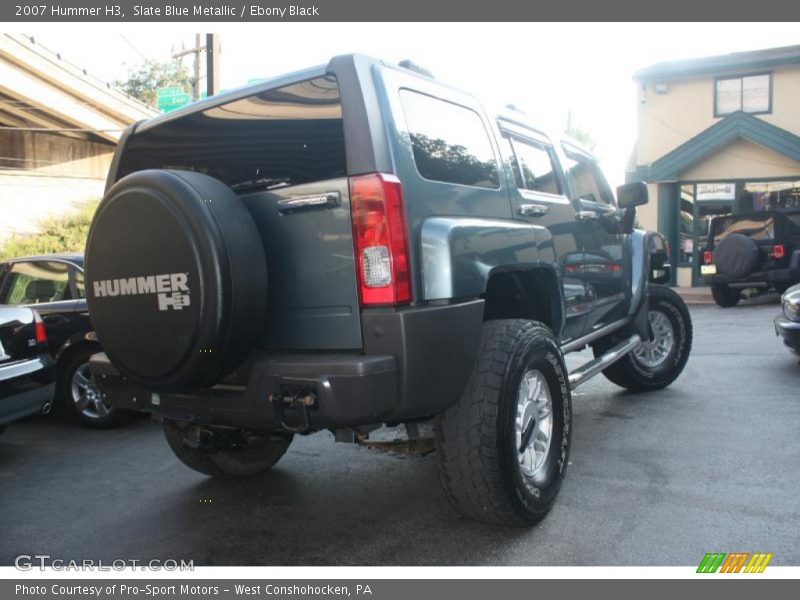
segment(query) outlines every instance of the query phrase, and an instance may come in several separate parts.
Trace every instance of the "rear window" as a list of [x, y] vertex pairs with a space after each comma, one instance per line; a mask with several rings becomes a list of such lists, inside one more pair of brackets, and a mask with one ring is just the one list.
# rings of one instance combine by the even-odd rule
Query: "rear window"
[[745, 235], [757, 242], [770, 242], [774, 240], [783, 243], [800, 243], [800, 211], [789, 212], [779, 211], [759, 211], [735, 215], [730, 215], [715, 218], [711, 223], [710, 232], [715, 247], [722, 240], [733, 234], [740, 234]]
[[144, 169], [175, 169], [201, 172], [219, 179], [240, 193], [325, 180], [346, 176], [346, 160], [340, 95], [336, 78], [325, 76], [266, 91], [182, 117], [132, 136], [128, 142], [120, 164], [119, 177]]
[[746, 217], [734, 215], [722, 217], [718, 217], [713, 220], [712, 231], [715, 247], [723, 239], [733, 234], [740, 234], [745, 235], [756, 241], [765, 241], [774, 239], [775, 235], [774, 223], [774, 219], [772, 215], [766, 213], [762, 215], [750, 215]]
[[429, 180], [462, 185], [496, 189], [500, 187], [496, 157], [487, 131], [479, 115], [471, 109], [408, 90], [401, 90], [400, 94], [412, 145], [414, 161], [421, 176]]

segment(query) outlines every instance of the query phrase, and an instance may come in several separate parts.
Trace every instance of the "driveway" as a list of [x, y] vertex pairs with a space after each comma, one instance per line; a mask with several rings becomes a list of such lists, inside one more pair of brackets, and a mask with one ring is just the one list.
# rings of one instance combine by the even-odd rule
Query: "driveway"
[[[190, 559], [201, 565], [697, 565], [706, 552], [774, 552], [773, 565], [800, 565], [800, 543], [795, 526], [800, 520], [800, 442], [800, 366], [775, 337], [770, 323], [780, 306], [773, 304], [721, 309], [715, 306], [693, 306], [695, 344], [686, 371], [671, 388], [647, 395], [629, 394], [598, 376], [574, 393], [574, 432], [570, 466], [559, 501], [545, 522], [530, 530], [499, 529], [463, 520], [450, 508], [439, 486], [435, 455], [421, 457], [399, 456], [353, 445], [334, 444], [330, 432], [298, 437], [274, 471], [247, 481], [214, 481], [187, 469], [169, 452], [158, 425], [143, 418], [112, 431], [90, 431], [39, 417], [10, 427], [0, 439], [0, 564], [10, 565], [18, 554], [45, 553], [60, 559]], [[568, 358], [578, 364], [585, 353]]]

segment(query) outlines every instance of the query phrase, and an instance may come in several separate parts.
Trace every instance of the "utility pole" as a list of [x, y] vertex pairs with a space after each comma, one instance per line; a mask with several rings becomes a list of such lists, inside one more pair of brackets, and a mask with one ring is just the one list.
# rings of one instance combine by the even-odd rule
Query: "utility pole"
[[193, 90], [192, 92], [193, 100], [196, 101], [200, 99], [200, 78], [200, 53], [206, 50], [206, 46], [201, 44], [202, 41], [201, 34], [195, 34], [195, 47], [183, 50], [172, 55], [172, 59], [177, 59], [189, 54], [193, 54]]
[[210, 97], [218, 93], [220, 88], [220, 34], [206, 34], [206, 62], [207, 96]]
[[172, 59], [177, 59], [192, 53], [194, 62], [193, 67], [194, 74], [193, 81], [193, 101], [199, 100], [201, 95], [200, 77], [200, 54], [205, 51], [206, 53], [206, 76], [207, 84], [206, 89], [208, 97], [215, 95], [219, 92], [220, 70], [219, 62], [220, 48], [220, 34], [206, 34], [206, 42], [204, 46], [202, 43], [202, 35], [198, 33], [195, 37], [195, 47], [183, 50], [172, 55]]

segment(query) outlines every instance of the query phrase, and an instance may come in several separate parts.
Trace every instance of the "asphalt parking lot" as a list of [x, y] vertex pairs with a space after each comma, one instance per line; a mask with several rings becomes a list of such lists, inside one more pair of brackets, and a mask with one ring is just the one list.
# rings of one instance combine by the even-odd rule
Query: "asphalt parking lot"
[[800, 519], [800, 393], [800, 365], [774, 336], [771, 321], [780, 308], [776, 303], [724, 309], [693, 305], [694, 347], [686, 371], [670, 389], [648, 395], [629, 394], [598, 376], [574, 394], [574, 437], [569, 469], [559, 501], [545, 522], [530, 530], [497, 529], [463, 520], [449, 506], [439, 486], [434, 455], [415, 457], [392, 455], [353, 445], [335, 444], [329, 432], [298, 438], [275, 470], [252, 480], [228, 482], [211, 480], [181, 465], [167, 447], [158, 425], [141, 418], [112, 431], [89, 431], [54, 420], [35, 418], [10, 427], [0, 439], [0, 565], [12, 564], [16, 555], [41, 553], [64, 559], [191, 559], [198, 565], [696, 565], [706, 552], [774, 552], [773, 565], [800, 565], [800, 540], [795, 529]]

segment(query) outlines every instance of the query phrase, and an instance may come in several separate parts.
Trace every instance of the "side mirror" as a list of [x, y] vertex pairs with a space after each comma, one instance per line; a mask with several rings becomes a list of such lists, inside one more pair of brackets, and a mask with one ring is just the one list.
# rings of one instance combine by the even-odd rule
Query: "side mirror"
[[648, 195], [648, 190], [646, 184], [641, 182], [635, 182], [622, 185], [617, 188], [617, 202], [620, 209], [625, 209], [647, 204], [649, 200]]

